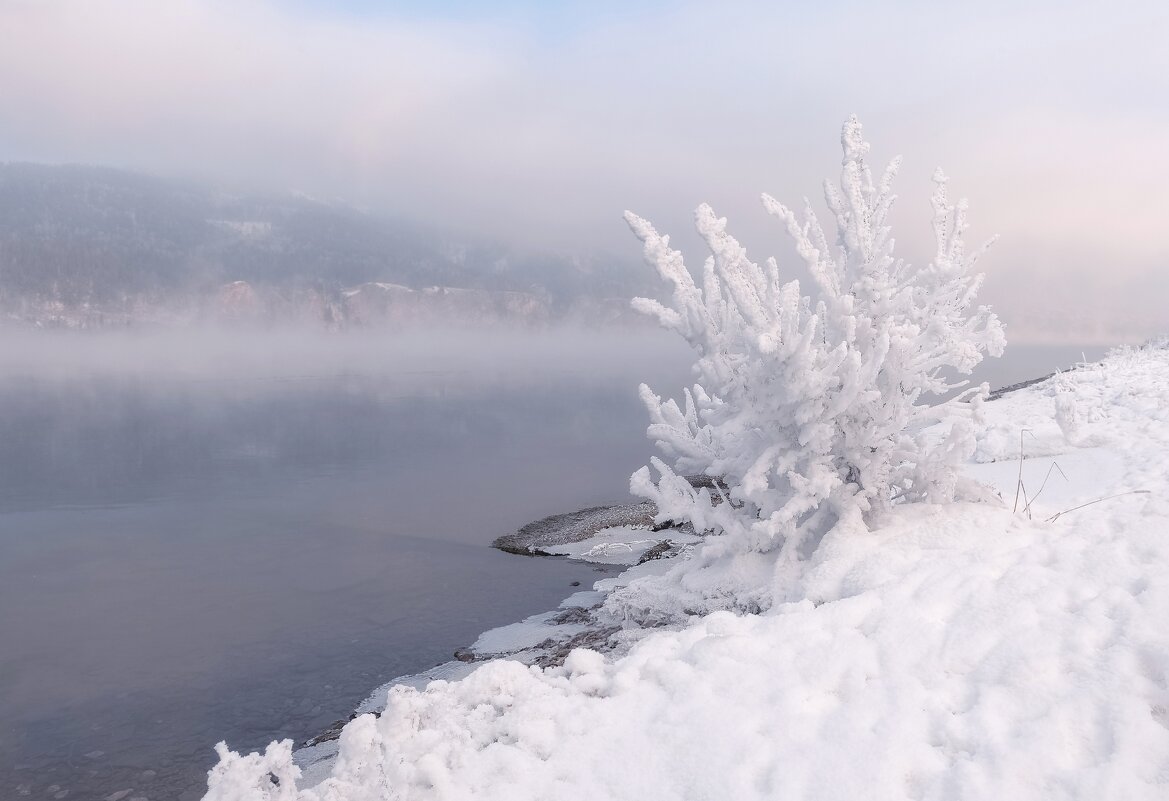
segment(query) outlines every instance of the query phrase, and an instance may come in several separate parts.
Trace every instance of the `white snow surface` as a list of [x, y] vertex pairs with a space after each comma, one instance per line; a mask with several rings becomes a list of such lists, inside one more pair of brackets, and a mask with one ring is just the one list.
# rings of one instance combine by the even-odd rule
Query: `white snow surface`
[[618, 526], [602, 529], [586, 540], [542, 547], [548, 553], [600, 564], [621, 565], [635, 565], [647, 551], [667, 539], [676, 545], [690, 545], [700, 542], [701, 538], [696, 535], [674, 530], [663, 533], [655, 532], [643, 527]]
[[522, 621], [490, 630], [481, 634], [470, 649], [477, 654], [492, 655], [503, 654], [533, 647], [548, 639], [567, 639], [584, 631], [586, 627], [580, 624], [554, 624], [555, 611], [528, 617]]
[[[721, 611], [648, 633], [616, 659], [577, 649], [562, 667], [543, 670], [504, 660], [486, 663], [461, 680], [390, 689], [384, 714], [359, 716], [344, 729], [331, 777], [299, 788], [289, 742], [274, 743], [264, 755], [240, 756], [225, 750], [209, 777], [208, 801], [371, 801], [383, 799], [994, 799], [1165, 799], [1169, 795], [1169, 350], [1131, 350], [986, 405], [989, 426], [969, 474], [997, 485], [1005, 503], [900, 506], [873, 532], [838, 525], [798, 571], [773, 571], [786, 585], [766, 614], [742, 615]], [[1069, 478], [1054, 475], [1028, 513], [1012, 512], [1023, 426], [1024, 480], [1032, 497], [1054, 459]], [[672, 576], [649, 566], [623, 592]], [[1138, 489], [1149, 494], [1127, 494], [1046, 520], [1083, 502]], [[740, 575], [759, 577], [757, 564]]]

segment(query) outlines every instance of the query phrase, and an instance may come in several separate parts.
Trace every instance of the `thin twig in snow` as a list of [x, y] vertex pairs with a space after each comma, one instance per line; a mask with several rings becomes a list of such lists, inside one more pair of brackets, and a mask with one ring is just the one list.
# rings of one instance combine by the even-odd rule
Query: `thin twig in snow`
[[1151, 490], [1134, 490], [1097, 499], [1081, 505], [1058, 513], [1049, 518], [1046, 522], [1053, 522], [1061, 516], [1068, 513], [1108, 500], [1133, 494], [1151, 494]]
[[1019, 465], [1019, 469], [1017, 481], [1016, 494], [1014, 504], [1012, 511], [1013, 514], [1017, 512], [1020, 492], [1026, 497], [1025, 491], [1023, 488], [1023, 481], [1022, 477], [1024, 456], [1023, 450], [1023, 437], [1024, 433], [1031, 433], [1031, 429], [1024, 428], [1020, 430]]
[[1057, 470], [1066, 482], [1068, 478], [1058, 463], [1053, 461], [1038, 492], [1026, 505], [1024, 509], [1030, 520], [1030, 508], [1033, 502], [1037, 499], [1044, 489], [1051, 475], [1053, 470]]

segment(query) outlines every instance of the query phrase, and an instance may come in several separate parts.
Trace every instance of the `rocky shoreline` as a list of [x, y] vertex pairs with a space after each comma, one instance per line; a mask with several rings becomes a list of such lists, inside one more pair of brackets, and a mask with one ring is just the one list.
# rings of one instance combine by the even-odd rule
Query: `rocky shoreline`
[[637, 503], [616, 504], [586, 508], [575, 512], [553, 515], [527, 524], [512, 534], [500, 536], [492, 542], [491, 547], [512, 554], [532, 556], [550, 556], [554, 547], [586, 540], [606, 528], [621, 526], [636, 526], [653, 529], [653, 519], [656, 514], [656, 507], [650, 500]]
[[[337, 752], [337, 741], [345, 725], [362, 714], [382, 712], [387, 692], [393, 685], [407, 685], [421, 689], [434, 680], [459, 680], [484, 662], [503, 658], [542, 668], [562, 665], [573, 649], [586, 648], [607, 654], [625, 646], [624, 627], [599, 615], [606, 595], [640, 576], [669, 569], [665, 561], [687, 553], [700, 538], [689, 525], [656, 524], [657, 507], [650, 500], [597, 506], [541, 518], [493, 541], [491, 547], [511, 554], [552, 558], [576, 558], [596, 563], [598, 571], [607, 574], [590, 589], [572, 593], [556, 610], [534, 615], [520, 622], [484, 632], [472, 645], [455, 650], [452, 660], [424, 672], [398, 677], [375, 689], [356, 710], [301, 745], [294, 757], [307, 778], [326, 777]], [[1044, 382], [1057, 374], [1053, 373], [993, 390], [988, 400], [997, 400], [1008, 394]], [[717, 480], [704, 476], [685, 477], [695, 488], [714, 488]], [[603, 532], [621, 531], [625, 536], [592, 545]], [[620, 559], [607, 558], [609, 546], [619, 546]]]
[[[398, 677], [375, 689], [347, 718], [340, 719], [300, 746], [294, 756], [306, 777], [326, 776], [338, 749], [337, 741], [345, 725], [360, 715], [382, 711], [389, 688], [397, 684], [423, 688], [433, 680], [458, 680], [486, 661], [508, 659], [543, 668], [562, 665], [573, 649], [586, 648], [608, 654], [622, 646], [624, 627], [601, 617], [600, 610], [608, 593], [639, 576], [667, 569], [666, 561], [684, 553], [699, 539], [688, 526], [655, 525], [656, 506], [650, 501], [592, 507], [539, 519], [495, 540], [490, 546], [511, 554], [552, 558], [576, 558], [591, 562], [602, 576], [592, 588], [578, 590], [562, 601], [557, 609], [528, 617], [523, 621], [484, 632], [473, 644], [456, 650], [452, 660], [420, 673]], [[587, 553], [599, 533], [612, 529], [627, 535], [600, 544], [602, 548], [619, 551], [618, 559]], [[714, 486], [709, 479], [693, 477], [694, 486]]]

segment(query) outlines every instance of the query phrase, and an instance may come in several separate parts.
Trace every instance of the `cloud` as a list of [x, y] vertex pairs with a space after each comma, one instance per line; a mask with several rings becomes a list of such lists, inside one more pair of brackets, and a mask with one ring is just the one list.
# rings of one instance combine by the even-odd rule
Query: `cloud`
[[1106, 297], [1114, 315], [1132, 287], [1167, 266], [1165, 240], [1156, 227], [1169, 213], [1169, 108], [1153, 99], [1169, 96], [1169, 13], [1159, 3], [962, 4], [748, 3], [624, 6], [597, 13], [587, 4], [558, 6], [555, 12], [512, 7], [505, 18], [460, 11], [442, 16], [345, 15], [323, 8], [245, 0], [9, 0], [0, 10], [0, 158], [110, 163], [243, 185], [305, 191], [542, 246], [629, 248], [618, 214], [631, 207], [688, 243], [689, 211], [709, 200], [757, 254], [784, 253], [779, 232], [757, 206], [760, 190], [792, 201], [819, 193], [819, 179], [835, 170], [839, 122], [853, 110], [866, 122], [877, 160], [904, 153], [898, 240], [916, 257], [928, 257], [927, 180], [936, 163], [950, 171], [955, 191], [971, 196], [974, 234], [997, 232], [1004, 238], [988, 265], [992, 300], [1012, 302], [1004, 276], [1042, 286], [1047, 276], [1083, 274], [1097, 289], [1074, 296], [1084, 308]]

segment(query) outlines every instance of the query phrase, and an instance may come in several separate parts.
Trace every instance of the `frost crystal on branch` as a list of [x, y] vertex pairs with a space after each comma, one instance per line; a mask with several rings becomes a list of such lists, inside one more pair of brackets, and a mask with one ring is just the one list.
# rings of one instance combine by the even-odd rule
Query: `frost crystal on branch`
[[[843, 160], [839, 184], [825, 182], [825, 199], [837, 232], [832, 243], [809, 206], [801, 217], [765, 193], [763, 207], [783, 222], [815, 284], [815, 299], [802, 294], [798, 281], [782, 282], [777, 262], [752, 263], [742, 245], [727, 233], [726, 221], [705, 204], [696, 210], [696, 227], [710, 253], [698, 284], [669, 240], [645, 220], [627, 211], [626, 220], [644, 245], [644, 257], [673, 288], [669, 305], [638, 297], [633, 306], [683, 337], [695, 349], [697, 382], [679, 402], [661, 399], [643, 384], [640, 392], [650, 414], [649, 438], [657, 442], [664, 458], [637, 472], [630, 481], [634, 492], [657, 502], [660, 520], [691, 521], [696, 529], [726, 534], [737, 550], [807, 553], [836, 522], [848, 517], [869, 519], [897, 501], [949, 501], [975, 489], [963, 484], [956, 467], [973, 450], [973, 426], [986, 385], [944, 401], [942, 395], [964, 385], [947, 382], [946, 371], [968, 374], [986, 354], [1001, 355], [1005, 342], [1002, 324], [986, 307], [971, 308], [983, 277], [970, 272], [985, 247], [965, 253], [966, 203], [949, 204], [944, 174], [935, 172], [932, 202], [936, 252], [930, 264], [918, 269], [897, 258], [886, 217], [895, 199], [891, 186], [900, 163], [896, 158], [874, 184], [860, 123], [853, 116], [842, 132]], [[695, 488], [683, 477], [691, 473], [722, 479], [711, 488]]]

